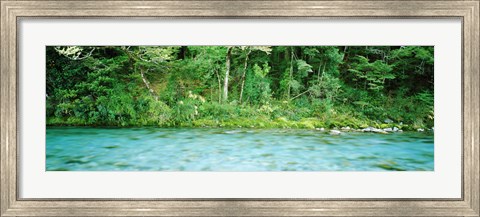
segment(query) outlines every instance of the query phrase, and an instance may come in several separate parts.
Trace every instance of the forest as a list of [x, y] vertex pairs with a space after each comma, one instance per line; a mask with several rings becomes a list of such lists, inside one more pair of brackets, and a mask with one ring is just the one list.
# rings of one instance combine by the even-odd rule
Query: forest
[[434, 46], [429, 46], [46, 46], [46, 117], [48, 126], [92, 126], [131, 127], [135, 126], [184, 127], [277, 128], [328, 129], [347, 127], [351, 129], [396, 127], [403, 130], [414, 130], [432, 128], [434, 123]]

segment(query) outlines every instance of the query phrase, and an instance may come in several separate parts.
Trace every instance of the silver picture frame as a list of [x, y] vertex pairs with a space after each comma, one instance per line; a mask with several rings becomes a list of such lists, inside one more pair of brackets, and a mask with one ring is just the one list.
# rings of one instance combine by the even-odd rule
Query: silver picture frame
[[[1, 4], [0, 103], [1, 180], [0, 185], [1, 197], [0, 216], [476, 216], [480, 215], [479, 185], [480, 105], [479, 0], [463, 1], [446, 0], [430, 1], [371, 0], [367, 1], [310, 1], [306, 0], [294, 1], [223, 1], [198, 1], [115, 1], [93, 0], [66, 1], [62, 0], [48, 1], [35, 0], [31, 1], [1, 0]], [[18, 108], [19, 87], [18, 70], [18, 21], [23, 18], [36, 18], [78, 18], [120, 17], [131, 18], [139, 17], [238, 18], [340, 18], [431, 18], [435, 19], [454, 18], [461, 18], [462, 22], [462, 160], [462, 197], [458, 199], [333, 199], [193, 199], [157, 200], [127, 199], [90, 199], [86, 198], [70, 200], [52, 199], [24, 199], [19, 197], [18, 181], [19, 177], [18, 166], [19, 147]]]

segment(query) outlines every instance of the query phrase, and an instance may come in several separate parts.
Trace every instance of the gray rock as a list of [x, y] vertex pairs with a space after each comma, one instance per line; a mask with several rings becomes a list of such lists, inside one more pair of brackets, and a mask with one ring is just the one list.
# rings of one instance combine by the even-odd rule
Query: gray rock
[[374, 129], [376, 129], [372, 127], [368, 127], [361, 130], [364, 132], [370, 132]]
[[343, 132], [337, 130], [330, 130], [330, 135], [339, 135]]
[[373, 131], [372, 129], [372, 132], [382, 134], [389, 134], [387, 132], [381, 129], [377, 129], [375, 127]]
[[424, 129], [422, 128], [417, 129], [418, 132], [424, 132]]
[[395, 132], [399, 131], [399, 128], [395, 127], [393, 127], [393, 131]]
[[348, 127], [343, 127], [340, 129], [345, 130], [350, 130], [351, 128], [347, 126]]
[[391, 128], [384, 128], [383, 131], [388, 132], [392, 132], [395, 131]]
[[383, 129], [379, 129], [372, 127], [368, 127], [363, 129], [360, 131], [367, 132], [371, 132], [383, 134], [388, 134], [387, 131], [386, 131]]

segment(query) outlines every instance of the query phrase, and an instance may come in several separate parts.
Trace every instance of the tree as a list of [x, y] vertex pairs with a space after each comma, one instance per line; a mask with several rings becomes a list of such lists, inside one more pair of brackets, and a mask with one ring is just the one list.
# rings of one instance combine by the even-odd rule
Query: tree
[[162, 47], [144, 46], [140, 46], [131, 52], [130, 47], [121, 47], [127, 53], [131, 63], [133, 63], [134, 71], [139, 71], [144, 85], [157, 102], [159, 98], [155, 90], [151, 87], [150, 83], [146, 76], [149, 71], [160, 71], [165, 69], [165, 65], [161, 64], [172, 59], [173, 59], [177, 52], [179, 48], [177, 47]]
[[57, 46], [53, 48], [60, 54], [72, 60], [80, 60], [85, 59], [91, 56], [93, 52], [94, 52], [96, 48], [95, 47], [91, 48], [89, 52], [85, 52], [83, 47], [79, 46]]
[[365, 57], [361, 56], [356, 56], [356, 61], [352, 66], [352, 68], [348, 70], [353, 73], [355, 77], [354, 80], [363, 83], [363, 90], [371, 90], [377, 92], [383, 89], [386, 79], [390, 80], [395, 78], [395, 75], [391, 73], [392, 67], [380, 60], [377, 60], [372, 63]]
[[244, 61], [244, 65], [242, 74], [241, 79], [241, 87], [240, 91], [239, 102], [242, 103], [243, 94], [245, 82], [245, 77], [247, 69], [248, 62], [249, 56], [252, 51], [261, 51], [268, 55], [269, 55], [272, 49], [268, 46], [242, 46], [240, 47], [244, 54], [245, 58]]
[[231, 55], [233, 47], [229, 46], [227, 49], [226, 57], [226, 61], [225, 66], [226, 67], [225, 72], [224, 82], [223, 93], [223, 102], [227, 102], [228, 100], [228, 86], [230, 70], [231, 60]]
[[434, 75], [434, 49], [430, 46], [405, 46], [392, 51], [390, 55], [390, 60], [392, 63], [393, 71], [398, 79], [396, 83], [391, 83], [391, 88], [405, 87], [412, 93], [419, 92], [426, 90], [433, 91]]

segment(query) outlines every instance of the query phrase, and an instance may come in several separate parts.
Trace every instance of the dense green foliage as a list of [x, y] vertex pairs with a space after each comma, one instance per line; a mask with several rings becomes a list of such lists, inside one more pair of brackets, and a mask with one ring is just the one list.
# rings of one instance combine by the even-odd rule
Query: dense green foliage
[[273, 46], [269, 47], [251, 46], [187, 46], [165, 47], [123, 47], [119, 46], [85, 47], [47, 47], [47, 125], [131, 126], [153, 125], [158, 126], [191, 126], [252, 127], [331, 128], [348, 126], [354, 128], [372, 126], [377, 127], [396, 126], [407, 130], [433, 126], [433, 82], [434, 48], [423, 46], [377, 46]]

